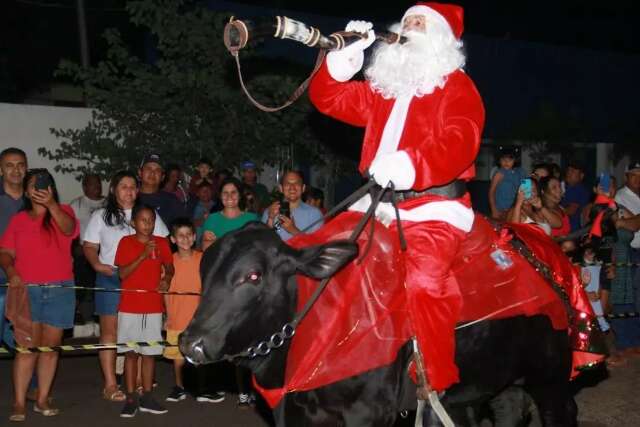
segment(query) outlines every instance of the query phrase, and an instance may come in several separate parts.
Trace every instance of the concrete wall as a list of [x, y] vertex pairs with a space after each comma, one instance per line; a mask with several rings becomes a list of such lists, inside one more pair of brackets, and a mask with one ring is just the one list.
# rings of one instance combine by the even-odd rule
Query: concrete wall
[[19, 148], [25, 151], [27, 155], [29, 167], [34, 168], [43, 167], [48, 168], [53, 175], [60, 195], [61, 201], [66, 203], [82, 193], [80, 184], [70, 175], [53, 172], [56, 163], [40, 156], [37, 152], [38, 148], [45, 147], [52, 149], [59, 146], [60, 141], [50, 132], [50, 128], [84, 128], [91, 118], [91, 110], [86, 108], [74, 108], [47, 106], [0, 103], [0, 151], [11, 146]]

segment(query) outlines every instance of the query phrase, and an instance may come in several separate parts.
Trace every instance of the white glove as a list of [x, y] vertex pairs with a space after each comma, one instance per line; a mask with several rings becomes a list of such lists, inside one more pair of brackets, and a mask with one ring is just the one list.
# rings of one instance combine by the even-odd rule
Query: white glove
[[348, 23], [345, 29], [348, 32], [356, 32], [366, 34], [366, 38], [359, 40], [340, 50], [336, 51], [331, 51], [327, 56], [327, 62], [328, 70], [333, 79], [340, 82], [348, 81], [362, 68], [364, 61], [364, 50], [376, 41], [372, 22], [360, 21], [355, 20]]
[[400, 150], [395, 152], [376, 156], [369, 169], [369, 173], [378, 184], [383, 187], [387, 186], [389, 182], [394, 182], [395, 190], [402, 191], [411, 189], [415, 181], [415, 169], [410, 157], [405, 151]]

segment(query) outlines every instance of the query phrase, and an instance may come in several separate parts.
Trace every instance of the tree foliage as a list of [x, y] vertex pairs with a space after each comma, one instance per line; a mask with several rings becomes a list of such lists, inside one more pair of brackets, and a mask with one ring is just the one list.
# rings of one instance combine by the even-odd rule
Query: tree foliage
[[[53, 149], [41, 147], [39, 153], [59, 163], [55, 170], [80, 175], [89, 169], [106, 177], [122, 168], [136, 168], [144, 154], [152, 151], [184, 165], [193, 165], [201, 156], [209, 157], [220, 167], [232, 168], [247, 159], [274, 165], [280, 161], [279, 154], [285, 146], [308, 162], [319, 162], [320, 148], [308, 125], [308, 117], [312, 109], [308, 101], [303, 98], [282, 112], [269, 114], [258, 110], [248, 102], [240, 90], [232, 61], [222, 42], [224, 21], [229, 18], [208, 10], [197, 3], [180, 0], [138, 0], [127, 3], [131, 23], [148, 30], [151, 60], [133, 55], [117, 30], [107, 30], [104, 35], [108, 46], [107, 58], [87, 70], [69, 60], [61, 62], [58, 72], [84, 86], [88, 104], [93, 108], [92, 119], [84, 129], [50, 129], [61, 141], [60, 146]], [[266, 73], [257, 75], [246, 82], [249, 89], [260, 101], [271, 105], [283, 102], [305, 76], [282, 76], [286, 69], [284, 63], [278, 73]]]

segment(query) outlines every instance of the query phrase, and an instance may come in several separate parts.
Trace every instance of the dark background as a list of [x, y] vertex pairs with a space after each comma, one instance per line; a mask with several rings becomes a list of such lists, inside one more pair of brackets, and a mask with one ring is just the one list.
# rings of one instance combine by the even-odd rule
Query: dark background
[[[561, 1], [476, 1], [455, 1], [465, 8], [466, 34], [509, 40], [517, 40], [632, 54], [640, 53], [637, 19], [639, 7], [631, 0], [593, 3], [575, 0]], [[1, 0], [0, 5], [0, 101], [17, 102], [29, 92], [50, 82], [60, 58], [80, 60], [79, 55], [76, 9], [76, 0]], [[235, 3], [259, 6], [274, 14], [282, 10], [311, 13], [348, 19], [368, 19], [383, 23], [398, 21], [405, 9], [415, 3], [410, 1], [391, 2], [374, 5], [372, 1], [352, 0], [341, 1], [261, 0], [240, 0], [235, 2], [209, 1], [213, 8]], [[134, 51], [143, 52], [144, 34], [128, 23], [124, 0], [85, 0], [91, 62], [95, 63], [104, 57], [105, 45], [100, 36], [105, 28], [118, 27], [129, 41]]]

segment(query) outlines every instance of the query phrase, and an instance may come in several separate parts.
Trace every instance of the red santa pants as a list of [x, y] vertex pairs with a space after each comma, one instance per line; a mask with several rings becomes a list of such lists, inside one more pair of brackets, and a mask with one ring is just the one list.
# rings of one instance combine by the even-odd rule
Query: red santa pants
[[465, 232], [447, 223], [439, 221], [413, 222], [402, 222], [407, 242], [407, 250], [405, 254], [407, 297], [412, 325], [416, 334], [419, 347], [424, 357], [428, 380], [433, 389], [440, 391], [459, 381], [458, 369], [454, 362], [455, 348], [455, 326], [459, 319], [461, 307], [461, 298], [458, 285], [450, 270], [451, 265], [466, 234]]

